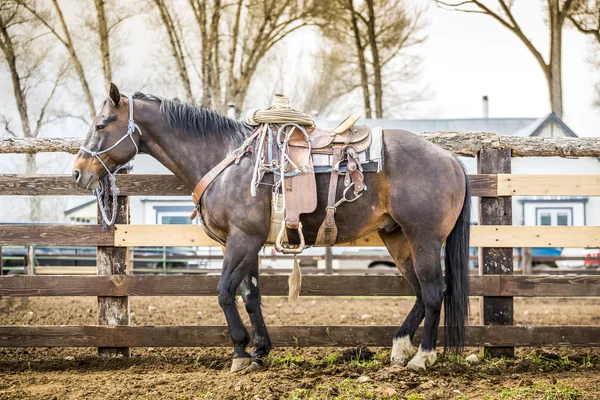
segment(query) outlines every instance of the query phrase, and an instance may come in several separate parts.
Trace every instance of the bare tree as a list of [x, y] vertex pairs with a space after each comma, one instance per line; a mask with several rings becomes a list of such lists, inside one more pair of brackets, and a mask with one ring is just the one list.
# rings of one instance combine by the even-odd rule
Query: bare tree
[[546, 10], [548, 18], [548, 22], [550, 45], [550, 53], [547, 61], [538, 49], [523, 31], [513, 12], [513, 0], [495, 0], [496, 7], [482, 0], [467, 0], [457, 3], [435, 0], [438, 5], [459, 11], [483, 14], [491, 17], [518, 37], [535, 58], [542, 69], [547, 80], [551, 109], [558, 117], [562, 119], [563, 111], [562, 78], [562, 30], [574, 4], [578, 0], [546, 0]]
[[[351, 0], [335, 0], [322, 8], [320, 25], [325, 36], [342, 47], [341, 54], [347, 60], [340, 61], [358, 68], [365, 114], [368, 119], [373, 117], [373, 103], [375, 118], [384, 117], [384, 86], [386, 86], [385, 72], [387, 68], [389, 76], [395, 72], [391, 70], [394, 62], [409, 47], [422, 43], [425, 39], [421, 32], [424, 26], [422, 9], [410, 9], [404, 0], [367, 0], [358, 4]], [[349, 91], [355, 89], [358, 84], [349, 81], [348, 86]], [[353, 51], [343, 51], [344, 47]]]
[[573, 6], [571, 13], [569, 15], [569, 19], [579, 32], [592, 36], [600, 45], [600, 1], [596, 0], [576, 0]]
[[[29, 106], [31, 88], [38, 85], [37, 79], [46, 53], [32, 48], [37, 36], [32, 31], [31, 22], [27, 17], [22, 6], [17, 3], [3, 0], [0, 4], [0, 49], [11, 76], [14, 97], [18, 113], [23, 136], [27, 138], [36, 138], [44, 126], [53, 120], [47, 113], [52, 100], [67, 70], [66, 66], [61, 67], [56, 76], [46, 97], [43, 101], [40, 109], [35, 118]], [[30, 221], [37, 221], [41, 220], [41, 201], [39, 196], [31, 196], [30, 201]], [[36, 157], [32, 154], [26, 154], [26, 173], [31, 176], [37, 172]], [[9, 135], [17, 136], [17, 130], [12, 127], [10, 119], [4, 114], [1, 118], [5, 130]]]
[[[36, 1], [26, 0], [15, 0], [22, 6], [30, 12], [32, 16], [45, 26], [52, 35], [64, 46], [68, 53], [72, 64], [75, 69], [85, 100], [87, 104], [91, 121], [95, 118], [96, 114], [92, 92], [85, 73], [83, 65], [76, 49], [72, 38], [72, 34], [67, 24], [62, 8], [57, 0], [51, 0], [53, 11], [46, 9]], [[55, 19], [58, 20], [57, 26], [55, 26]]]
[[153, 2], [159, 12], [161, 20], [167, 34], [172, 57], [175, 62], [180, 80], [183, 86], [187, 100], [193, 102], [194, 98], [189, 70], [187, 64], [187, 56], [185, 50], [184, 36], [179, 28], [178, 21], [178, 16], [176, 10], [164, 0], [153, 0]]
[[318, 0], [237, 0], [232, 11], [228, 7], [230, 20], [224, 25], [228, 28], [224, 36], [230, 38], [228, 45], [228, 61], [227, 70], [214, 72], [226, 76], [225, 91], [225, 105], [232, 104], [238, 116], [241, 111], [252, 79], [260, 63], [272, 48], [290, 34], [312, 23], [313, 19], [318, 8]]
[[118, 5], [116, 0], [93, 0], [95, 11], [95, 15], [89, 15], [86, 26], [98, 36], [98, 45], [100, 57], [103, 69], [104, 86], [105, 86], [103, 93], [107, 93], [113, 78], [114, 66], [114, 52], [111, 52], [111, 40], [120, 25], [126, 20], [135, 15], [131, 10], [121, 5]]

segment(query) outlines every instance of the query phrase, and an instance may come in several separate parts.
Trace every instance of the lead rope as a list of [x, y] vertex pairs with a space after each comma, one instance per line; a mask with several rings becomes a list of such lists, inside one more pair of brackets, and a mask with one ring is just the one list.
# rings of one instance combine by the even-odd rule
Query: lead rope
[[[98, 182], [98, 187], [92, 192], [97, 198], [98, 206], [101, 212], [102, 220], [102, 231], [106, 232], [110, 226], [114, 225], [116, 220], [118, 203], [118, 198], [120, 191], [117, 186], [116, 179], [117, 173], [124, 169], [132, 170], [133, 166], [129, 164], [118, 166], [112, 173], [100, 157], [101, 154], [104, 154], [116, 147], [127, 138], [130, 138], [136, 150], [135, 154], [130, 161], [132, 161], [139, 152], [138, 146], [133, 136], [136, 130], [142, 135], [141, 130], [134, 120], [133, 96], [128, 95], [129, 105], [129, 113], [128, 128], [126, 134], [120, 139], [107, 149], [100, 151], [93, 151], [83, 146], [80, 147], [81, 150], [98, 160], [107, 172], [106, 176]], [[110, 196], [112, 196], [112, 211], [109, 218], [107, 210]]]

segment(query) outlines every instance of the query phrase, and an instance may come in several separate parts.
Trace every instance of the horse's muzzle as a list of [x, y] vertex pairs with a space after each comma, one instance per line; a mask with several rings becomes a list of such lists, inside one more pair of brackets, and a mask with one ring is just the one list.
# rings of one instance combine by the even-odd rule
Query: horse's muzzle
[[93, 190], [97, 185], [97, 179], [95, 174], [88, 172], [82, 170], [78, 168], [74, 168], [72, 174], [77, 186], [80, 188], [88, 190]]

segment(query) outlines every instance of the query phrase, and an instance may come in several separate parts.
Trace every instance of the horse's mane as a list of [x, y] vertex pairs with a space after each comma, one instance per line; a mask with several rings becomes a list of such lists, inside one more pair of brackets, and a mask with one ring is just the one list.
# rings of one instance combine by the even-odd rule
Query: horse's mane
[[222, 139], [226, 135], [235, 141], [241, 143], [247, 135], [249, 128], [246, 124], [227, 117], [214, 110], [185, 102], [178, 99], [166, 99], [151, 95], [148, 95], [137, 91], [133, 96], [134, 99], [138, 99], [159, 102], [161, 114], [165, 117], [169, 126], [177, 132], [186, 135], [208, 138]]

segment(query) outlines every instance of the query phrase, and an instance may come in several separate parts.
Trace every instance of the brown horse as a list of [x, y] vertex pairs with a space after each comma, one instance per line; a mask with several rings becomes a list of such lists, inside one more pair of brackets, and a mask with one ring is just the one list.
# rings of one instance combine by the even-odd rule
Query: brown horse
[[[374, 231], [378, 232], [403, 276], [413, 287], [416, 297], [415, 304], [394, 337], [391, 360], [392, 364], [406, 364], [413, 369], [425, 369], [436, 361], [436, 342], [442, 304], [444, 301], [445, 321], [444, 348], [451, 346], [459, 352], [464, 342], [464, 327], [468, 311], [468, 261], [470, 202], [469, 182], [462, 166], [451, 154], [414, 134], [400, 130], [385, 130], [383, 138], [385, 165], [380, 173], [365, 173], [366, 193], [354, 202], [341, 205], [335, 214], [339, 230], [336, 244], [354, 240]], [[241, 144], [250, 133], [250, 127], [211, 110], [180, 102], [137, 93], [132, 97], [122, 96], [114, 83], [107, 99], [89, 131], [85, 142], [86, 150], [79, 153], [73, 168], [73, 176], [78, 186], [91, 190], [109, 173], [131, 160], [139, 150], [154, 157], [176, 175], [191, 192], [202, 177]], [[221, 275], [218, 286], [218, 301], [225, 314], [234, 348], [232, 371], [259, 369], [272, 346], [261, 311], [258, 253], [265, 244], [270, 227], [271, 189], [266, 185], [259, 185], [256, 198], [250, 195], [250, 185], [255, 154], [246, 153], [237, 164], [233, 164], [217, 177], [201, 199], [201, 213], [206, 225], [226, 246]], [[301, 216], [306, 244], [314, 244], [318, 229], [325, 216], [329, 178], [329, 174], [317, 174], [318, 206], [314, 213]], [[235, 296], [238, 286], [251, 321], [254, 343], [252, 356], [246, 351], [250, 338], [235, 305]], [[413, 345], [413, 335], [424, 318], [422, 339], [418, 351]], [[441, 246], [445, 242], [445, 280], [441, 269]], [[338, 199], [345, 188], [340, 180]]]

